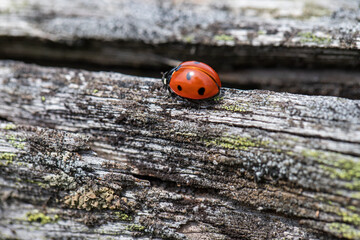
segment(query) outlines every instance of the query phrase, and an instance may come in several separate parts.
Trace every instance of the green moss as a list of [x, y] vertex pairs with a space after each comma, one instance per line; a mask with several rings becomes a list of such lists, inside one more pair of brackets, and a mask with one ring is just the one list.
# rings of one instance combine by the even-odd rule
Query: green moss
[[13, 146], [18, 149], [24, 150], [25, 146], [25, 143], [14, 143]]
[[231, 105], [225, 105], [221, 106], [221, 109], [226, 109], [224, 110], [235, 112], [246, 112], [248, 110], [248, 106], [246, 105], [244, 106], [243, 104], [243, 106], [235, 104]]
[[360, 226], [360, 215], [343, 209], [344, 210], [341, 210], [338, 214], [338, 215], [342, 216], [343, 221], [349, 223], [354, 224], [352, 225]]
[[350, 197], [356, 199], [360, 199], [360, 192], [357, 192], [353, 193], [349, 196], [352, 196]]
[[27, 139], [18, 138], [17, 136], [13, 135], [6, 135], [6, 140], [14, 147], [18, 149], [19, 149], [23, 150], [25, 147], [25, 143], [22, 143]]
[[[346, 208], [352, 211], [357, 211], [358, 209], [356, 206], [347, 206]], [[359, 209], [359, 210], [360, 210], [360, 209]]]
[[47, 101], [46, 100], [45, 96], [41, 96], [41, 101], [43, 102]]
[[6, 130], [15, 130], [17, 128], [16, 125], [15, 125], [11, 123], [8, 124], [7, 123], [3, 129]]
[[330, 231], [334, 233], [339, 237], [341, 237], [349, 239], [359, 239], [360, 237], [360, 231], [351, 226], [347, 224], [342, 223], [338, 223], [334, 222], [336, 223], [330, 223], [326, 225], [330, 230]]
[[122, 212], [114, 212], [115, 215], [122, 221], [132, 221], [132, 217]]
[[4, 153], [0, 153], [0, 160], [3, 160], [12, 161], [16, 158], [16, 154], [12, 153], [8, 153], [6, 152]]
[[45, 215], [44, 213], [41, 213], [37, 211], [33, 212], [28, 212], [26, 215], [26, 220], [29, 222], [37, 222], [42, 224], [53, 223], [58, 221], [59, 217], [58, 215], [54, 215], [53, 217]]
[[0, 160], [3, 160], [7, 162], [3, 163], [5, 162], [0, 162], [0, 165], [7, 166], [13, 163], [14, 160], [16, 159], [17, 155], [13, 153], [10, 153], [6, 152], [4, 153], [0, 153]]
[[14, 135], [6, 135], [6, 140], [11, 143], [15, 141], [16, 141], [16, 136]]
[[98, 93], [99, 90], [98, 89], [94, 89], [93, 92], [94, 94]]
[[133, 225], [127, 226], [126, 230], [133, 231], [142, 232], [147, 228], [144, 226], [136, 224], [131, 224]]
[[315, 159], [321, 163], [320, 168], [327, 172], [330, 177], [334, 179], [339, 179], [343, 180], [348, 181], [345, 185], [348, 189], [353, 190], [360, 190], [360, 159], [358, 158], [345, 156], [341, 154], [335, 153], [326, 152], [315, 150], [311, 150], [307, 149], [302, 151], [302, 156]]
[[28, 167], [30, 166], [26, 163], [24, 162], [16, 162], [16, 165], [20, 167], [24, 166]]
[[216, 102], [219, 102], [223, 100], [224, 98], [225, 97], [220, 97], [219, 95], [215, 97], [212, 99], [212, 100]]
[[38, 181], [37, 181], [30, 179], [25, 179], [24, 182], [31, 183], [31, 184], [35, 184], [42, 188], [49, 188], [49, 185], [45, 183]]
[[[330, 173], [331, 178], [338, 179], [340, 179], [350, 181], [360, 177], [359, 166], [357, 166], [358, 164], [351, 161], [347, 161], [344, 159], [338, 162], [332, 166], [322, 166], [320, 167]], [[350, 168], [349, 166], [353, 166], [355, 168]], [[359, 184], [359, 183], [360, 182], [356, 183]]]
[[287, 151], [286, 154], [290, 156], [294, 156], [295, 155], [294, 152], [290, 151]]
[[255, 148], [267, 146], [269, 143], [268, 141], [264, 141], [247, 137], [231, 136], [224, 136], [226, 137], [222, 137], [209, 140], [205, 140], [203, 141], [208, 145], [217, 145], [227, 149], [232, 149], [243, 150], [248, 151], [250, 146]]
[[310, 43], [312, 42], [318, 44], [324, 44], [326, 45], [331, 43], [332, 41], [331, 37], [319, 37], [314, 34], [310, 32], [301, 32], [297, 34], [300, 38], [300, 42], [303, 43]]
[[356, 213], [354, 213], [352, 209], [341, 208], [337, 206], [336, 206], [330, 201], [322, 201], [326, 203], [328, 203], [322, 207], [323, 211], [330, 213], [333, 213], [341, 217], [343, 222], [345, 222], [359, 227], [360, 225], [360, 215]]
[[235, 37], [234, 39], [234, 36], [223, 34], [219, 35], [215, 35], [214, 38], [215, 41], [234, 41]]
[[188, 36], [184, 36], [183, 40], [187, 43], [191, 43], [194, 39], [194, 36], [192, 35], [186, 35]]
[[354, 180], [350, 182], [345, 184], [345, 187], [350, 190], [359, 191], [360, 191], [360, 180], [352, 179]]

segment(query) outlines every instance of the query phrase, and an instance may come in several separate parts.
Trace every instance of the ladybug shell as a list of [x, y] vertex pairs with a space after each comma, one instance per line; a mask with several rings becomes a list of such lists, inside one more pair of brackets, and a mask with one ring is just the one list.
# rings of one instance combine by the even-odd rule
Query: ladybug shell
[[188, 61], [180, 64], [174, 71], [169, 82], [169, 86], [173, 92], [182, 97], [190, 99], [207, 99], [215, 96], [219, 93], [221, 85], [220, 79], [217, 73], [209, 66], [203, 63], [198, 62], [194, 61]]

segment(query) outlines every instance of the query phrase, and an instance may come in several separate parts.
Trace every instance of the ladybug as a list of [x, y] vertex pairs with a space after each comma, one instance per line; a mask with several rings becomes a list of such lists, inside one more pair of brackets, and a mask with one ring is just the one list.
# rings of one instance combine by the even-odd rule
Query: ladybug
[[162, 80], [165, 86], [169, 91], [173, 92], [179, 96], [184, 98], [196, 100], [212, 98], [220, 93], [221, 84], [220, 79], [218, 75], [213, 68], [204, 63], [199, 62], [195, 61], [187, 61], [181, 63], [176, 67], [169, 71], [163, 74]]

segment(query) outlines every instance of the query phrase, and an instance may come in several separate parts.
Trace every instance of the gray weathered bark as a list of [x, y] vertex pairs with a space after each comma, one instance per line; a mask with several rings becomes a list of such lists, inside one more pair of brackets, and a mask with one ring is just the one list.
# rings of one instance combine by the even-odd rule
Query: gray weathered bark
[[111, 73], [40, 67], [16, 62], [1, 61], [0, 66], [0, 148], [1, 238], [13, 238], [26, 239], [74, 237], [90, 239], [108, 238], [177, 239], [330, 239], [335, 238], [360, 239], [360, 101], [333, 97], [308, 96], [266, 91], [243, 91], [224, 88], [218, 99], [202, 102], [192, 102], [172, 97], [163, 89], [159, 79], [143, 78]]

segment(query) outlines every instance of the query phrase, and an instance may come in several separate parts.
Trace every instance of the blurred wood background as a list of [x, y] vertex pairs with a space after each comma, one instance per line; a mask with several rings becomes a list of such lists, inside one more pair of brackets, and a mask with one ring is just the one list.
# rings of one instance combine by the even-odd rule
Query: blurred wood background
[[[351, 0], [291, 1], [163, 1], [147, 0], [124, 1], [107, 0], [92, 2], [88, 1], [2, 0], [0, 6], [0, 129], [0, 239], [9, 239], [234, 239], [360, 239], [360, 77], [359, 73], [360, 59], [360, 1]], [[203, 61], [216, 68], [226, 87], [218, 98], [209, 101], [192, 102], [170, 96], [162, 87], [159, 75], [179, 62], [191, 59]], [[129, 75], [98, 70], [125, 72]]]
[[[359, 100], [359, 74], [358, 70], [360, 65], [359, 0], [323, 0], [319, 1], [297, 0], [223, 1], [205, 0], [171, 1], [141, 0], [129, 1], [105, 0], [93, 2], [77, 0], [50, 1], [46, 0], [2, 0], [0, 6], [0, 57], [57, 66], [65, 66], [99, 70], [115, 70], [141, 76], [158, 77], [160, 72], [168, 69], [170, 65], [184, 60], [193, 59], [206, 62], [218, 71], [224, 83], [228, 86], [244, 89], [263, 89], [315, 95], [334, 95]], [[293, 72], [288, 72], [289, 68], [297, 70], [295, 78]], [[313, 69], [309, 77], [308, 68]], [[328, 69], [333, 71], [330, 75]]]

